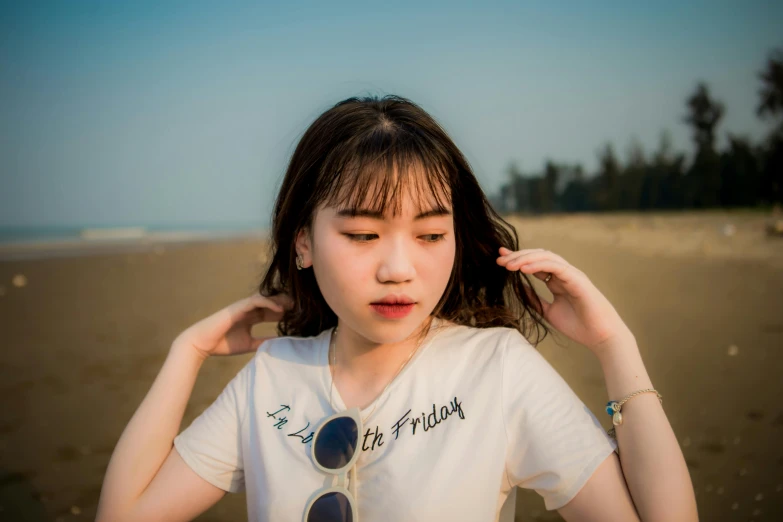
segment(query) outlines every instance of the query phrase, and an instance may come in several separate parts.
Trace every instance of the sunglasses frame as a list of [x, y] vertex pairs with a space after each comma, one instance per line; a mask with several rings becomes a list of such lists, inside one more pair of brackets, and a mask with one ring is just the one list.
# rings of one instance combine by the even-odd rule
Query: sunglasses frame
[[[362, 430], [362, 422], [359, 408], [355, 407], [348, 410], [334, 414], [323, 420], [314, 433], [311, 445], [311, 458], [316, 468], [332, 476], [332, 486], [326, 486], [314, 492], [308, 500], [304, 513], [303, 522], [307, 522], [312, 507], [319, 498], [329, 493], [342, 493], [347, 499], [352, 512], [352, 522], [359, 522], [356, 487], [356, 470], [355, 465], [361, 451], [359, 440]], [[319, 463], [315, 455], [316, 442], [323, 427], [333, 420], [344, 417], [353, 419], [357, 427], [357, 440], [353, 456], [345, 465], [338, 469], [332, 469], [326, 468]], [[348, 482], [348, 488], [345, 487]]]

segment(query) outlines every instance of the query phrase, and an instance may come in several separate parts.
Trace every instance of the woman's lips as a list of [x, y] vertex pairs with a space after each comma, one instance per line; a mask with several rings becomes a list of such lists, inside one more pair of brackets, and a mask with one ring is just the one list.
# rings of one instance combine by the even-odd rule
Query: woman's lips
[[392, 319], [401, 318], [407, 316], [412, 310], [415, 304], [416, 303], [399, 304], [372, 303], [370, 306], [381, 316]]

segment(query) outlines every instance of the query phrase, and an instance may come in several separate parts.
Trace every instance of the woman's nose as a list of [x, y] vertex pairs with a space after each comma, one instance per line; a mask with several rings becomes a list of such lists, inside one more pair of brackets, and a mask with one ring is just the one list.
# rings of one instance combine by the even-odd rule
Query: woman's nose
[[380, 260], [377, 279], [382, 283], [388, 283], [392, 282], [397, 283], [412, 280], [415, 274], [412, 247], [403, 240], [396, 240], [391, 243], [389, 249], [384, 249], [381, 253], [382, 257]]

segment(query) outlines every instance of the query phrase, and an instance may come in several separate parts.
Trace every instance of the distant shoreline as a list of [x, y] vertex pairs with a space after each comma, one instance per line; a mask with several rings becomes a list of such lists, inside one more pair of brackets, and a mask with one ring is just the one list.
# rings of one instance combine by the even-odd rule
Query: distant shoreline
[[194, 232], [188, 231], [148, 232], [134, 234], [88, 233], [83, 237], [75, 237], [45, 240], [34, 240], [0, 243], [0, 262], [87, 256], [87, 255], [141, 252], [158, 250], [167, 246], [182, 245], [194, 243], [241, 240], [263, 240], [267, 238], [267, 231], [262, 230], [246, 231], [208, 231]]

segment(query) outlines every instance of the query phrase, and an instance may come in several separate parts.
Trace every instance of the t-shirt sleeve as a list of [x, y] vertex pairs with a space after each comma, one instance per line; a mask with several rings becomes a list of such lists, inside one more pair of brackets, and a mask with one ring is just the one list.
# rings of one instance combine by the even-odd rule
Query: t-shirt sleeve
[[244, 491], [244, 472], [242, 450], [242, 431], [241, 427], [245, 417], [249, 388], [254, 372], [254, 359], [251, 359], [226, 386], [214, 402], [209, 406], [181, 433], [174, 440], [174, 445], [182, 458], [199, 476], [218, 488], [234, 493]]
[[507, 338], [501, 379], [503, 412], [508, 444], [506, 462], [508, 478], [512, 485], [534, 490], [542, 496], [547, 510], [559, 509], [570, 501], [584, 485], [597, 468], [617, 447], [616, 441], [609, 437], [595, 416], [585, 405], [560, 375], [538, 351], [518, 331], [512, 330]]

